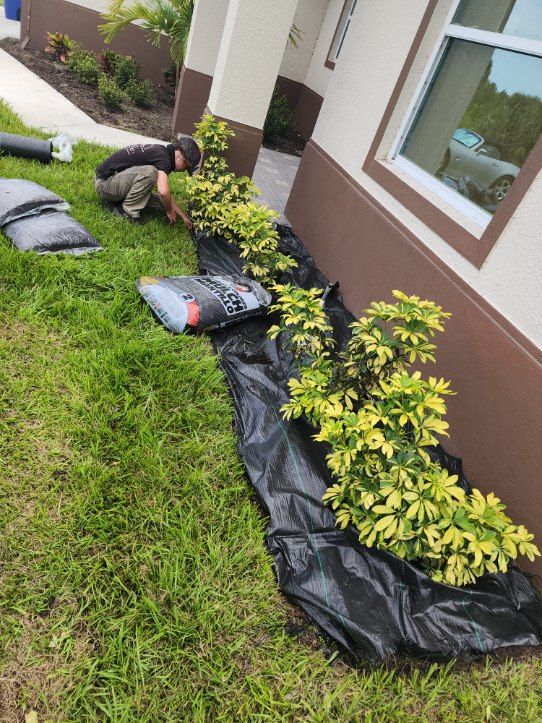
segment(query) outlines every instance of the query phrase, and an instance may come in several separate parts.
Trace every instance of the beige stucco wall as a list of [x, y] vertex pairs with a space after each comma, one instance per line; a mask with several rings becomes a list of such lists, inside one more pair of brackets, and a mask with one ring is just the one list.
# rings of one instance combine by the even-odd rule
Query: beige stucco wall
[[[427, 0], [366, 0], [358, 4], [341, 55], [341, 60], [333, 72], [313, 136], [315, 142], [331, 155], [364, 187], [452, 269], [534, 343], [542, 348], [542, 245], [539, 238], [542, 225], [542, 173], [538, 176], [481, 268], [477, 269], [362, 171], [362, 166], [427, 6]], [[398, 123], [405, 112], [441, 29], [449, 0], [444, 0], [439, 5], [397, 108], [392, 130], [396, 131]], [[482, 231], [438, 198], [425, 191], [434, 203], [479, 236]], [[379, 155], [385, 155], [393, 133], [383, 140]]]
[[214, 73], [228, 7], [229, 0], [196, 0], [193, 13], [190, 34], [188, 40], [185, 58], [185, 66], [193, 70], [212, 76]]
[[326, 94], [328, 86], [334, 71], [325, 66], [329, 51], [340, 17], [344, 4], [344, 0], [329, 0], [329, 4], [327, 9], [307, 72], [305, 79], [305, 85], [324, 98]]
[[301, 32], [301, 37], [295, 48], [291, 43], [287, 43], [278, 75], [303, 83], [305, 79], [329, 4], [331, 0], [298, 0], [294, 23]]
[[288, 36], [297, 6], [297, 0], [240, 0], [230, 0], [208, 104], [211, 111], [218, 115], [255, 128], [262, 128], [278, 74]]
[[109, 0], [67, 0], [67, 2], [101, 12], [107, 11], [109, 4]]

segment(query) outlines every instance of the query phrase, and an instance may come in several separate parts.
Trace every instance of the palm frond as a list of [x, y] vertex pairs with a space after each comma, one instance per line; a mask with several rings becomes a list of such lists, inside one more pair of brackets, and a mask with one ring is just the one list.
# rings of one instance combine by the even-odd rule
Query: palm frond
[[150, 42], [159, 47], [164, 35], [168, 36], [170, 43], [170, 53], [174, 63], [181, 65], [183, 61], [191, 23], [194, 0], [149, 0], [145, 2], [139, 1], [127, 6], [125, 0], [111, 0], [107, 11], [100, 16], [106, 21], [98, 26], [107, 44], [112, 41], [116, 35], [131, 23], [137, 21], [140, 26], [147, 34]]

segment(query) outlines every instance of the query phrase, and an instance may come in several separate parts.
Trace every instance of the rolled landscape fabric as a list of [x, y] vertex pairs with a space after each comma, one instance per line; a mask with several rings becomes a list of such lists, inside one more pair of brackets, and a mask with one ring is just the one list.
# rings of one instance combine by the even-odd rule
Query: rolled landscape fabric
[[0, 133], [0, 155], [8, 155], [31, 159], [35, 159], [47, 163], [51, 162], [52, 158], [53, 145], [50, 140], [46, 140], [6, 133]]

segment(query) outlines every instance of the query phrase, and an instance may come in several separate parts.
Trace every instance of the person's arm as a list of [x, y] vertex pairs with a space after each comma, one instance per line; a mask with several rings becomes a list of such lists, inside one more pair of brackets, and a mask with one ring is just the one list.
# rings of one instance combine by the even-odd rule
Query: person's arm
[[172, 196], [170, 190], [168, 176], [164, 171], [158, 171], [157, 188], [159, 197], [168, 217], [170, 223], [175, 223], [177, 215], [184, 220], [183, 221], [189, 230], [193, 230], [193, 224], [188, 216], [179, 206]]
[[171, 223], [175, 223], [177, 214], [172, 203], [173, 200], [171, 194], [169, 186], [168, 175], [163, 171], [158, 171], [157, 189], [160, 200], [166, 212], [168, 218]]

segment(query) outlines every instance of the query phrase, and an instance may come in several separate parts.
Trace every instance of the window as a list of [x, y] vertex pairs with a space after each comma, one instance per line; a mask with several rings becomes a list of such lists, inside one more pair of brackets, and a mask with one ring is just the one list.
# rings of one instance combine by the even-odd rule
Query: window
[[441, 43], [391, 153], [397, 167], [449, 202], [482, 227], [487, 225], [512, 186], [527, 158], [542, 133], [542, 0], [462, 0], [455, 3]]
[[339, 58], [352, 18], [357, 2], [357, 0], [346, 0], [329, 50], [326, 63], [326, 67], [334, 68], [335, 64]]

